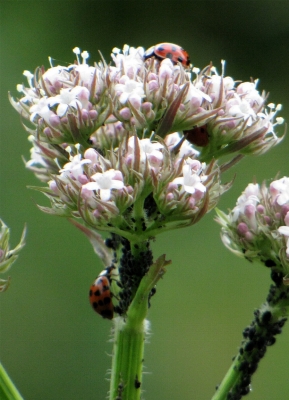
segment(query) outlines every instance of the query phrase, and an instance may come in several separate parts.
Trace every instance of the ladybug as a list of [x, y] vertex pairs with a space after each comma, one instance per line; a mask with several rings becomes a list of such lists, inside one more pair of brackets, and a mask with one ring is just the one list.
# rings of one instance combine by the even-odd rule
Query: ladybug
[[104, 318], [113, 319], [114, 310], [114, 306], [112, 300], [113, 295], [110, 290], [111, 280], [111, 273], [115, 266], [110, 266], [103, 270], [96, 279], [90, 288], [89, 297], [90, 302], [94, 310]]
[[207, 125], [202, 125], [204, 126], [196, 127], [192, 128], [191, 130], [187, 130], [183, 131], [185, 137], [187, 141], [188, 141], [192, 144], [197, 146], [204, 147], [208, 145], [209, 141], [209, 135], [207, 129]]
[[179, 62], [184, 66], [186, 67], [190, 65], [190, 63], [189, 54], [183, 48], [178, 45], [170, 43], [161, 43], [151, 47], [147, 50], [146, 50], [144, 54], [144, 58], [145, 60], [149, 58], [154, 57], [160, 60], [162, 60], [166, 58], [169, 58], [175, 65]]

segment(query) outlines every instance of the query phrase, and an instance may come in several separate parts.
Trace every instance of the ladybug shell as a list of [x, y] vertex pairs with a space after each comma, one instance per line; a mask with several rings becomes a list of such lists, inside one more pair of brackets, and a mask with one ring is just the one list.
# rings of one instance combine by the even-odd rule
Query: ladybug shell
[[113, 319], [114, 307], [112, 301], [112, 294], [110, 290], [110, 282], [107, 276], [103, 275], [100, 275], [91, 286], [89, 294], [89, 299], [92, 306], [94, 310], [104, 318]]
[[194, 128], [190, 130], [186, 130], [183, 132], [187, 141], [188, 141], [192, 144], [197, 146], [204, 147], [208, 145], [209, 141], [209, 136], [206, 125], [205, 125], [198, 127], [194, 127]]
[[154, 56], [155, 57], [160, 60], [162, 60], [166, 58], [169, 58], [175, 65], [179, 62], [185, 67], [190, 65], [190, 63], [189, 54], [183, 48], [178, 45], [170, 43], [161, 43], [156, 45], [149, 48], [144, 54], [144, 58], [145, 60]]

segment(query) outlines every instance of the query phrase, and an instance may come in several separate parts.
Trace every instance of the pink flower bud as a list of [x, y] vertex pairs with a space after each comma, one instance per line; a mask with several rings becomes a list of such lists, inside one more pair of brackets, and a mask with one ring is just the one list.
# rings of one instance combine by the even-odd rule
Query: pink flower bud
[[132, 116], [130, 109], [127, 107], [123, 107], [125, 108], [122, 108], [119, 112], [120, 115], [123, 119], [129, 121]]
[[249, 230], [247, 224], [243, 222], [242, 222], [238, 224], [237, 229], [238, 233], [243, 236], [245, 236], [245, 235], [248, 231]]

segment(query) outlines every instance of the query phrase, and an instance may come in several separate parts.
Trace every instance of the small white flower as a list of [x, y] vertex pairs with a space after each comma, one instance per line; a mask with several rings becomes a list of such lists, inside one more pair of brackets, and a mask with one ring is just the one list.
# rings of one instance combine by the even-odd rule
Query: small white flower
[[280, 179], [273, 181], [270, 185], [270, 193], [271, 193], [273, 197], [273, 201], [275, 201], [281, 206], [289, 202], [289, 179], [288, 177], [284, 177]]
[[234, 99], [228, 101], [227, 106], [228, 113], [233, 116], [239, 118], [237, 117], [243, 118], [248, 120], [248, 125], [252, 125], [252, 120], [255, 119], [256, 115], [250, 104], [247, 100], [243, 99], [238, 98], [240, 97], [235, 96]]
[[[50, 123], [50, 121], [51, 117], [55, 116], [55, 114], [49, 107], [49, 99], [46, 97], [42, 97], [37, 103], [32, 106], [31, 106], [29, 110], [31, 114], [30, 119], [33, 123], [36, 117], [36, 116], [40, 116], [42, 118], [47, 122]], [[33, 100], [36, 101], [36, 100], [37, 99]]]
[[140, 103], [143, 97], [145, 97], [144, 93], [143, 84], [134, 80], [130, 79], [126, 76], [123, 76], [121, 80], [121, 81], [125, 83], [120, 83], [115, 85], [115, 89], [119, 96], [119, 101], [123, 104], [124, 104], [128, 101], [131, 96], [134, 96], [134, 98], [139, 98]]
[[56, 84], [62, 85], [64, 81], [70, 80], [69, 79], [69, 74], [68, 69], [62, 66], [55, 66], [57, 67], [52, 67], [47, 70], [42, 76], [43, 80], [48, 82], [54, 86]]
[[[259, 204], [260, 189], [258, 184], [254, 184], [250, 183], [242, 194], [238, 199], [236, 205], [232, 211], [233, 217], [233, 221], [236, 221], [240, 216], [241, 215], [246, 215], [248, 218], [248, 212], [245, 211], [248, 209], [256, 209], [258, 202]], [[251, 227], [256, 226], [255, 219], [255, 215], [253, 218], [251, 215], [250, 221], [252, 225]]]
[[[163, 158], [163, 154], [161, 150], [163, 149], [163, 145], [158, 142], [153, 142], [149, 139], [141, 139], [141, 140], [137, 138], [140, 148], [140, 160], [142, 165], [145, 165], [146, 160], [147, 160], [151, 168], [156, 170], [161, 165]], [[134, 155], [135, 151], [135, 137], [133, 136], [129, 138], [128, 145], [128, 156]]]
[[286, 246], [286, 254], [288, 258], [289, 256], [289, 222], [289, 214], [287, 211], [287, 215], [285, 217], [285, 223], [288, 225], [284, 226], [280, 226], [278, 229], [278, 231], [281, 235], [285, 236]]
[[193, 170], [192, 171], [191, 166], [187, 164], [183, 166], [183, 177], [179, 177], [174, 179], [172, 182], [174, 184], [181, 185], [182, 187], [182, 191], [184, 191], [191, 194], [195, 194], [196, 191], [201, 192], [202, 194], [206, 192], [206, 187], [202, 184], [200, 176]]
[[91, 160], [87, 159], [81, 159], [81, 154], [78, 154], [70, 158], [70, 162], [64, 165], [64, 166], [61, 170], [60, 168], [61, 176], [63, 177], [70, 176], [75, 179], [77, 179], [79, 175], [83, 174], [83, 165], [86, 164], [91, 163]]
[[84, 185], [83, 184], [83, 188], [93, 191], [94, 190], [98, 191], [99, 189], [99, 194], [102, 201], [108, 201], [111, 196], [111, 190], [114, 189], [121, 190], [124, 186], [122, 179], [122, 172], [112, 169], [109, 170], [102, 173], [97, 173], [91, 176], [94, 182], [90, 182]]
[[60, 94], [56, 96], [49, 99], [49, 105], [52, 106], [56, 104], [59, 104], [57, 108], [57, 115], [61, 117], [65, 114], [69, 106], [70, 107], [77, 108], [77, 105], [81, 109], [87, 109], [89, 101], [88, 102], [89, 96], [89, 92], [87, 88], [81, 86], [77, 86], [72, 89], [66, 88], [60, 90]]

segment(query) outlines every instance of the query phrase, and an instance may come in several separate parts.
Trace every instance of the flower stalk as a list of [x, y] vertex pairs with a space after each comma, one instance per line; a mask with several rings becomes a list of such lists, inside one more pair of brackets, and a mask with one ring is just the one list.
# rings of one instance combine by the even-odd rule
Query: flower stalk
[[276, 335], [280, 334], [289, 314], [289, 287], [284, 285], [281, 276], [272, 272], [272, 278], [275, 284], [270, 286], [269, 294], [265, 303], [258, 309], [254, 313], [254, 318], [251, 324], [243, 330], [243, 339], [238, 353], [223, 380], [218, 387], [216, 392], [211, 400], [231, 400], [240, 399], [251, 391], [251, 382], [252, 376], [256, 371], [261, 360], [264, 356], [268, 347], [273, 345], [276, 341]]
[[144, 350], [145, 338], [148, 333], [149, 324], [146, 318], [149, 305], [150, 294], [155, 285], [165, 272], [165, 267], [171, 262], [165, 260], [165, 256], [161, 256], [150, 268], [148, 272], [141, 281], [133, 300], [128, 310], [126, 318], [118, 317], [114, 319], [114, 334], [113, 357], [111, 374], [110, 395], [109, 400], [115, 400], [118, 396], [123, 400], [139, 400], [141, 395], [142, 371], [144, 359]]
[[0, 362], [0, 398], [3, 400], [23, 400], [23, 398], [17, 389], [7, 373], [4, 368], [2, 364]]

